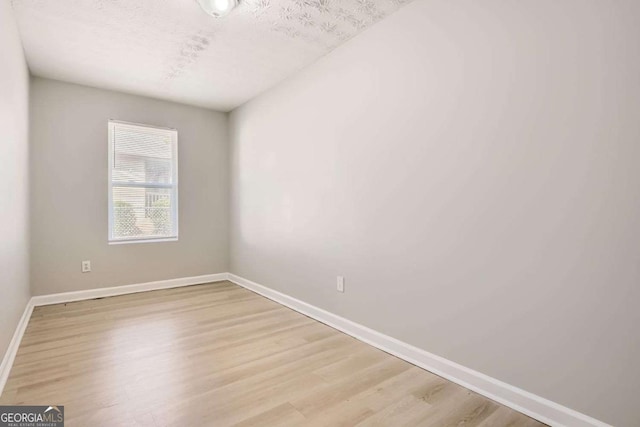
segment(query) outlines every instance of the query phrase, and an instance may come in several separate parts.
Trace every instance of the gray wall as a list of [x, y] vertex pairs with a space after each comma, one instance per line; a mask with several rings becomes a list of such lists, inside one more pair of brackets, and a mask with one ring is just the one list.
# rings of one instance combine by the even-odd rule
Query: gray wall
[[[227, 115], [200, 108], [43, 79], [34, 78], [31, 87], [31, 199], [32, 205], [31, 284], [34, 295], [121, 285], [223, 272], [228, 270], [228, 152]], [[179, 242], [169, 242], [107, 245], [107, 121], [113, 119], [177, 128], [179, 141]], [[81, 274], [81, 260], [91, 260], [93, 272]]]
[[30, 297], [28, 252], [29, 248], [28, 164], [29, 158], [28, 134], [29, 96], [29, 76], [12, 10], [9, 0], [0, 0], [0, 50], [2, 61], [0, 68], [0, 355], [4, 355], [19, 320]]
[[[640, 222], [640, 25], [640, 1], [605, 2], [594, 0], [477, 1], [417, 0], [325, 57], [308, 69], [232, 113], [231, 271], [240, 275], [597, 418], [619, 426], [639, 425], [640, 361]], [[336, 275], [346, 275], [346, 293], [336, 293]]]

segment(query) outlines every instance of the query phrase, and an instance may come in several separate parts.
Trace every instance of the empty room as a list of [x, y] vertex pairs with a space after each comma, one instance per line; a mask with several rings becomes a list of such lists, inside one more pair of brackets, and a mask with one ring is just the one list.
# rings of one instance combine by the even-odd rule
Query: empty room
[[640, 0], [0, 0], [0, 427], [141, 426], [235, 426], [640, 427]]

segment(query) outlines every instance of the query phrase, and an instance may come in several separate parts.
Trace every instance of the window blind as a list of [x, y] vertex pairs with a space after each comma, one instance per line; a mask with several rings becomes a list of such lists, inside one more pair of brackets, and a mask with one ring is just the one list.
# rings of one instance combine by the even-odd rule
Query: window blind
[[178, 239], [177, 159], [177, 130], [112, 121], [109, 121], [109, 242], [149, 241], [157, 240]]

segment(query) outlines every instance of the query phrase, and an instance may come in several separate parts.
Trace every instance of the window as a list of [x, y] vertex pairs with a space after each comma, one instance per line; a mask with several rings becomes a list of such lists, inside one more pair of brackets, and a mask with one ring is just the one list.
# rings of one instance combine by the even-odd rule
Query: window
[[178, 213], [177, 134], [177, 130], [113, 121], [109, 122], [109, 243], [178, 240]]

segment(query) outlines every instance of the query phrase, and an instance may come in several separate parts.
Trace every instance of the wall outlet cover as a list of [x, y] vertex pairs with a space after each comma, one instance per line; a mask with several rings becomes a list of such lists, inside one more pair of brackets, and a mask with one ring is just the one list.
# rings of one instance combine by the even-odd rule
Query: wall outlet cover
[[91, 265], [90, 261], [86, 260], [88, 261], [82, 261], [81, 267], [81, 271], [84, 273], [90, 272], [91, 270]]

